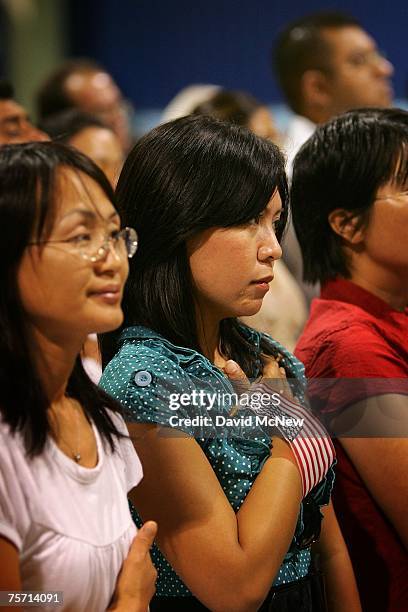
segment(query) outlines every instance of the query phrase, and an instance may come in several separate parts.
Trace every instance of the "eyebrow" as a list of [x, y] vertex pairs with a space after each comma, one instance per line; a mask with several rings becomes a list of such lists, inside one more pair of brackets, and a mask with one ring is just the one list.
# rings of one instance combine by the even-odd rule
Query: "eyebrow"
[[[88, 218], [95, 219], [97, 216], [95, 212], [85, 209], [80, 208], [76, 208], [76, 209], [71, 210], [61, 217], [61, 221], [67, 217], [74, 214], [79, 214]], [[104, 219], [104, 221], [109, 221], [116, 217], [120, 218], [119, 217], [118, 211], [114, 211], [107, 219]]]

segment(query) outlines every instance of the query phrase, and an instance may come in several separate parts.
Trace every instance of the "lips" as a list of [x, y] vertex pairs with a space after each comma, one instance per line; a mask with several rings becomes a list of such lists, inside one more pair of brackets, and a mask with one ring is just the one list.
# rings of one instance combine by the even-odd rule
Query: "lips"
[[92, 291], [89, 293], [94, 294], [105, 294], [110, 293], [112, 294], [119, 293], [121, 288], [120, 285], [116, 284], [111, 284], [105, 286], [98, 290]]
[[270, 275], [254, 281], [251, 282], [254, 284], [268, 284], [272, 281], [274, 277], [273, 275]]
[[269, 284], [273, 279], [273, 275], [269, 275], [251, 282], [251, 284], [254, 288], [255, 293], [255, 297], [263, 299], [263, 298], [269, 290], [270, 288]]
[[109, 304], [115, 304], [119, 302], [121, 298], [121, 286], [116, 284], [111, 284], [105, 286], [98, 290], [89, 292], [91, 296], [98, 298], [105, 302]]

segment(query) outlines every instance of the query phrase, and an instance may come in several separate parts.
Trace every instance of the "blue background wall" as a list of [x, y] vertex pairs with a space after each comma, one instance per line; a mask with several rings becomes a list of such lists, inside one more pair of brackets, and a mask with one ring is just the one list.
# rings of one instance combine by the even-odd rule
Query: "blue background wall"
[[126, 94], [138, 108], [162, 108], [183, 87], [191, 83], [215, 83], [227, 87], [248, 90], [266, 103], [275, 103], [282, 100], [271, 72], [270, 61], [271, 47], [277, 33], [286, 22], [313, 10], [332, 8], [352, 13], [376, 39], [378, 44], [395, 66], [394, 84], [397, 97], [404, 98], [408, 72], [408, 0], [349, 0], [328, 4], [321, 1], [311, 0], [306, 3], [299, 0], [254, 0], [250, 3], [239, 0], [110, 0], [70, 0], [71, 54], [91, 56], [103, 63], [114, 76]]

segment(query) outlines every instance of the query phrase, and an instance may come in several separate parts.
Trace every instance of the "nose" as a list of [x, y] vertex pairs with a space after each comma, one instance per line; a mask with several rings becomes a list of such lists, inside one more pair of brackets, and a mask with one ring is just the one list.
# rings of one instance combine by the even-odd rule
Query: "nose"
[[42, 142], [49, 141], [50, 139], [50, 137], [44, 132], [36, 128], [34, 129], [35, 133], [35, 140], [38, 141]]
[[44, 132], [40, 130], [33, 125], [29, 123], [26, 128], [26, 134], [25, 138], [29, 141], [34, 142], [34, 141], [39, 142], [49, 141], [50, 137]]
[[386, 77], [391, 77], [394, 72], [394, 69], [393, 65], [389, 60], [382, 56], [380, 56], [376, 64], [377, 71], [383, 76]]
[[267, 261], [268, 259], [275, 260], [279, 260], [282, 256], [282, 250], [279, 242], [273, 229], [272, 228], [264, 238], [258, 249], [258, 261]]
[[114, 240], [107, 238], [105, 243], [104, 245], [105, 253], [107, 254], [108, 258], [112, 257], [115, 261], [120, 262], [125, 258], [123, 257], [122, 257], [118, 251], [119, 245], [114, 242]]
[[128, 270], [128, 258], [120, 255], [115, 248], [113, 241], [107, 239], [103, 246], [105, 255], [94, 264], [97, 269], [99, 274], [104, 274], [108, 276], [115, 276], [119, 274], [125, 278]]

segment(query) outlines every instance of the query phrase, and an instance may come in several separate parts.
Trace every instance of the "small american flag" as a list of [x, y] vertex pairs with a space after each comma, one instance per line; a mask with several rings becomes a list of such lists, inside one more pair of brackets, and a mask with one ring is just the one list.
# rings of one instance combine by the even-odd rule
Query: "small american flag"
[[[321, 482], [335, 459], [335, 452], [333, 444], [329, 435], [316, 416], [312, 413], [310, 409], [281, 394], [279, 406], [273, 405], [254, 408], [250, 406], [251, 410], [257, 414], [267, 415], [273, 417], [295, 419], [286, 426], [278, 421], [276, 426], [284, 439], [289, 443], [301, 475], [303, 495], [304, 498], [315, 486]], [[252, 393], [271, 394], [271, 388], [261, 382], [251, 388]]]

